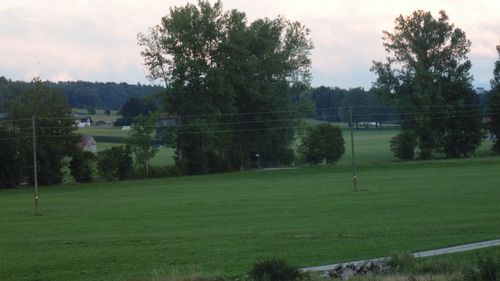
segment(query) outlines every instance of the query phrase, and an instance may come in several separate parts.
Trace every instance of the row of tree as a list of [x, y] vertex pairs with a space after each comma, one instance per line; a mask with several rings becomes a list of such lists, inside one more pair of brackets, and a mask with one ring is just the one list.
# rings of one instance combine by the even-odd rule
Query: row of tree
[[338, 122], [349, 123], [352, 113], [352, 121], [357, 128], [360, 123], [372, 123], [376, 126], [386, 122], [394, 123], [398, 123], [398, 116], [394, 106], [386, 104], [380, 94], [374, 89], [366, 90], [362, 88], [358, 88], [344, 89], [336, 87], [333, 88], [321, 86], [313, 89], [305, 95], [315, 104], [315, 111], [311, 118], [318, 120], [332, 122]]
[[[472, 77], [469, 73], [471, 65], [467, 57], [471, 45], [464, 32], [450, 24], [444, 11], [437, 20], [429, 12], [417, 11], [407, 17], [397, 17], [394, 32], [385, 32], [384, 45], [389, 55], [385, 62], [374, 62], [372, 70], [379, 76], [372, 90], [353, 89], [337, 94], [338, 89], [319, 88], [309, 93], [312, 42], [309, 38], [309, 30], [297, 22], [291, 22], [281, 17], [274, 19], [259, 19], [249, 23], [244, 13], [235, 10], [223, 11], [221, 1], [211, 3], [199, 0], [198, 5], [189, 4], [171, 9], [160, 25], [151, 28], [150, 33], [140, 35], [140, 44], [144, 49], [142, 53], [152, 79], [162, 79], [168, 85], [163, 93], [160, 119], [166, 123], [160, 137], [166, 144], [175, 148], [176, 166], [187, 174], [194, 174], [241, 169], [252, 165], [257, 157], [265, 163], [284, 164], [291, 163], [295, 158], [293, 146], [301, 120], [305, 116], [316, 115], [328, 121], [347, 121], [349, 106], [353, 106], [353, 122], [383, 122], [398, 119], [404, 132], [391, 142], [391, 148], [398, 154], [411, 159], [417, 146], [420, 159], [428, 159], [438, 154], [454, 157], [471, 155], [479, 145], [482, 137], [482, 110], [477, 104], [477, 97], [472, 89]], [[61, 160], [70, 154], [75, 142], [74, 124], [69, 107], [55, 89], [45, 88], [41, 81], [35, 81], [17, 103], [9, 107], [8, 117], [2, 124], [0, 140], [8, 149], [1, 152], [7, 161], [1, 176], [8, 175], [16, 182], [31, 181], [32, 156], [32, 115], [36, 115], [36, 132], [40, 149], [39, 169], [43, 185], [61, 182]], [[299, 150], [306, 163], [335, 162], [344, 150], [340, 129], [323, 125], [305, 131]], [[131, 135], [131, 151], [135, 153], [137, 163], [149, 173], [148, 162], [154, 153], [150, 139], [155, 119], [142, 117], [137, 120]], [[489, 130], [496, 138], [495, 149], [499, 147], [500, 131], [499, 62], [497, 62], [492, 83], [493, 92], [486, 116]], [[317, 103], [316, 114], [312, 100]]]
[[94, 161], [98, 161], [98, 174], [105, 179], [122, 179], [130, 176], [133, 167], [145, 176], [149, 176], [149, 160], [155, 155], [156, 150], [151, 144], [154, 131], [154, 117], [147, 118], [141, 115], [136, 118], [128, 139], [128, 143], [126, 148], [121, 147], [101, 152], [97, 158], [91, 153], [82, 152], [77, 146], [81, 136], [76, 133], [77, 128], [75, 119], [65, 97], [61, 94], [60, 90], [52, 89], [38, 79], [34, 79], [28, 88], [9, 104], [6, 118], [0, 121], [0, 188], [7, 187], [13, 187], [23, 183], [34, 184], [35, 153], [36, 161], [37, 180], [40, 185], [52, 185], [61, 183], [63, 179], [63, 168], [65, 164], [65, 159], [71, 159], [70, 164], [71, 175], [79, 182], [91, 181], [94, 168]]
[[[330, 87], [320, 86], [309, 91], [305, 95], [311, 99], [315, 106], [314, 114], [308, 117], [310, 118], [323, 121], [350, 123], [350, 114], [349, 110], [352, 106], [352, 116], [355, 127], [359, 127], [359, 123], [379, 125], [386, 123], [396, 124], [399, 123], [400, 115], [397, 103], [386, 100], [384, 92], [377, 88], [372, 88], [368, 90], [361, 88], [344, 89], [336, 87]], [[494, 91], [486, 91], [478, 88], [475, 92], [473, 105], [480, 111], [483, 118], [488, 116], [487, 108]]]
[[[116, 83], [110, 82], [106, 83], [78, 81], [70, 82], [60, 82], [56, 83], [44, 80], [43, 84], [51, 89], [59, 89], [72, 108], [95, 108], [117, 110], [130, 98], [134, 97], [139, 98], [144, 98], [165, 91], [164, 87], [138, 84], [134, 85], [123, 83]], [[0, 112], [6, 112], [9, 101], [13, 100], [31, 87], [29, 82], [13, 81], [0, 76]]]
[[[170, 131], [169, 142], [176, 150], [177, 164], [192, 173], [237, 169], [243, 166], [256, 154], [262, 154], [281, 163], [290, 163], [294, 156], [290, 148], [298, 121], [311, 107], [310, 96], [317, 104], [315, 117], [330, 121], [345, 121], [352, 116], [354, 123], [367, 122], [379, 123], [398, 119], [405, 135], [392, 143], [395, 150], [401, 141], [410, 138], [409, 145], [418, 146], [420, 159], [429, 159], [438, 154], [454, 157], [471, 155], [477, 148], [483, 138], [482, 108], [478, 106], [478, 99], [472, 87], [471, 64], [467, 56], [471, 45], [464, 32], [450, 23], [444, 10], [436, 20], [429, 12], [417, 11], [406, 17], [396, 18], [394, 32], [384, 31], [384, 46], [388, 54], [386, 62], [373, 62], [372, 70], [378, 77], [372, 90], [352, 89], [344, 93], [340, 90], [321, 87], [309, 94], [305, 94], [309, 80], [311, 42], [308, 37], [309, 31], [299, 23], [289, 22], [282, 18], [257, 20], [248, 25], [244, 14], [235, 10], [224, 13], [221, 2], [216, 2], [213, 6], [207, 1], [200, 0], [197, 6], [191, 4], [181, 7], [172, 8], [161, 24], [152, 28], [149, 34], [140, 34], [140, 44], [144, 47], [143, 56], [152, 78], [163, 80], [168, 87], [165, 110], [176, 117], [176, 123], [181, 125]], [[335, 96], [331, 92], [341, 92]]]

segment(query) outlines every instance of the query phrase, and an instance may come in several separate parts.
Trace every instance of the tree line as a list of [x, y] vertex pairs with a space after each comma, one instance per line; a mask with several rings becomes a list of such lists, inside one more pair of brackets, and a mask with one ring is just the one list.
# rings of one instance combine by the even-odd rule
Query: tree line
[[[105, 83], [97, 82], [73, 81], [65, 82], [56, 82], [44, 81], [43, 84], [51, 89], [59, 89], [67, 101], [72, 108], [95, 108], [115, 110], [119, 110], [122, 105], [130, 98], [134, 97], [139, 98], [143, 98], [161, 92], [166, 88], [159, 86], [144, 85], [139, 83], [135, 85], [124, 83], [117, 83], [109, 82]], [[30, 88], [30, 83], [21, 81], [13, 81], [0, 75], [0, 112], [7, 112], [7, 107], [9, 102], [17, 97]]]
[[97, 172], [102, 178], [109, 180], [146, 177], [150, 175], [149, 166], [149, 161], [157, 151], [151, 144], [154, 130], [154, 118], [147, 118], [142, 115], [136, 118], [125, 147], [117, 147], [94, 154], [83, 150], [77, 145], [82, 139], [77, 130], [76, 120], [66, 99], [60, 90], [49, 87], [36, 77], [30, 84], [28, 88], [9, 104], [7, 116], [0, 121], [0, 188], [13, 187], [23, 184], [31, 184], [35, 183], [34, 172], [35, 168], [37, 173], [37, 182], [41, 185], [51, 185], [60, 184], [63, 180], [63, 168], [69, 163], [70, 172], [77, 182], [87, 182], [93, 179], [94, 167], [97, 163]]
[[[308, 163], [335, 163], [344, 152], [344, 141], [340, 129], [330, 124], [323, 124], [301, 131], [303, 117], [311, 116], [322, 121], [347, 122], [353, 127], [367, 121], [377, 124], [397, 121], [403, 132], [391, 140], [391, 148], [397, 157], [410, 161], [417, 154], [420, 159], [439, 157], [465, 157], [475, 152], [487, 130], [495, 140], [494, 149], [500, 153], [500, 58], [495, 65], [489, 102], [474, 92], [470, 72], [471, 64], [467, 57], [471, 44], [463, 31], [451, 24], [444, 10], [435, 19], [429, 12], [421, 11], [396, 18], [394, 32], [384, 31], [384, 46], [388, 55], [386, 61], [374, 61], [372, 70], [378, 77], [370, 91], [359, 88], [346, 90], [322, 87], [310, 90], [311, 51], [313, 47], [308, 29], [300, 23], [280, 17], [273, 19], [265, 18], [249, 22], [244, 13], [236, 10], [224, 11], [220, 0], [212, 4], [201, 0], [196, 4], [172, 8], [159, 25], [152, 27], [148, 33], [139, 35], [139, 43], [151, 79], [161, 80], [166, 84], [154, 113], [144, 118], [145, 103], [129, 99], [133, 115], [138, 114], [128, 147], [101, 155], [101, 159], [110, 159], [107, 164], [101, 164], [100, 172], [115, 178], [128, 174], [125, 163], [132, 152], [137, 164], [149, 175], [149, 160], [155, 152], [150, 146], [153, 127], [165, 128], [157, 133], [163, 142], [175, 149], [176, 170], [184, 174], [196, 174], [237, 170], [252, 166], [254, 162], [287, 165], [299, 159]], [[2, 158], [2, 176], [13, 174], [16, 182], [30, 181], [30, 119], [32, 115], [39, 116], [37, 134], [47, 138], [38, 138], [41, 155], [46, 155], [38, 168], [47, 179], [41, 182], [48, 184], [61, 182], [61, 160], [70, 155], [75, 143], [74, 122], [62, 94], [38, 80], [33, 82], [9, 108], [7, 118], [1, 122], [0, 139], [4, 148]], [[302, 138], [296, 156], [295, 141], [300, 133]], [[166, 123], [159, 126], [157, 120]]]
[[352, 114], [354, 126], [359, 129], [360, 124], [367, 126], [378, 127], [384, 123], [396, 124], [398, 120], [397, 112], [394, 106], [386, 104], [376, 89], [365, 90], [364, 88], [357, 88], [345, 89], [334, 87], [333, 88], [321, 86], [313, 89], [307, 94], [314, 104], [315, 108], [314, 114], [309, 117], [321, 121], [349, 123]]

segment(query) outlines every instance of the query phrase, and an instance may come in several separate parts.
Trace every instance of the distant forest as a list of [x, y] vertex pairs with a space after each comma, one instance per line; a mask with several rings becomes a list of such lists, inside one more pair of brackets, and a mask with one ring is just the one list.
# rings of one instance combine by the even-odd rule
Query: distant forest
[[[349, 106], [352, 106], [353, 123], [357, 125], [368, 122], [378, 124], [398, 122], [398, 111], [392, 106], [386, 104], [373, 89], [367, 90], [360, 88], [343, 89], [336, 87], [328, 87], [320, 86], [309, 90], [302, 96], [310, 99], [315, 108], [314, 113], [308, 118], [324, 121], [349, 123]], [[148, 96], [165, 91], [165, 87], [136, 84], [117, 83], [87, 82], [83, 81], [71, 82], [61, 82], [57, 83], [46, 81], [47, 86], [60, 89], [72, 108], [90, 108], [118, 110], [131, 98], [144, 99]], [[0, 113], [5, 112], [9, 100], [17, 96], [29, 87], [30, 82], [13, 81], [0, 76]], [[483, 90], [483, 94], [477, 94], [475, 104], [484, 112], [489, 94]]]
[[[138, 84], [134, 85], [124, 83], [120, 83], [106, 82], [108, 83], [79, 81], [73, 82], [60, 82], [56, 83], [45, 80], [44, 84], [51, 88], [58, 88], [67, 99], [69, 104], [73, 108], [87, 108], [91, 107], [101, 109], [119, 110], [122, 105], [130, 98], [135, 97], [140, 99], [150, 95], [164, 91], [165, 87]], [[30, 86], [30, 82], [17, 81], [13, 81], [0, 75], [0, 112], [5, 112], [9, 101], [24, 91]]]

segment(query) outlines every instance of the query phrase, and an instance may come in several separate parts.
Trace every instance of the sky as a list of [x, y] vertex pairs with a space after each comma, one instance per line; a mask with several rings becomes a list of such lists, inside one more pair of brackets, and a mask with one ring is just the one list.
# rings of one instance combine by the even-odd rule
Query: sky
[[[139, 83], [150, 84], [137, 41], [137, 33], [146, 33], [149, 27], [159, 24], [162, 17], [168, 14], [170, 7], [181, 6], [194, 1], [176, 0], [0, 0], [0, 75], [10, 79], [28, 81], [35, 76], [40, 76], [42, 80], [61, 81], [86, 81]], [[312, 55], [312, 86], [335, 86], [345, 88], [360, 87], [369, 88], [377, 77], [369, 71], [373, 60], [382, 61], [386, 56], [382, 43], [382, 31], [393, 31], [395, 17], [401, 15], [406, 16], [419, 9], [431, 12], [437, 18], [439, 10], [445, 10], [451, 23], [465, 31], [472, 44], [469, 56], [472, 63], [471, 73], [474, 77], [474, 86], [489, 89], [494, 63], [498, 58], [495, 47], [500, 44], [500, 0], [494, 0], [284, 0], [223, 0], [224, 9], [236, 9], [245, 12], [250, 21], [265, 17], [274, 18], [280, 15], [295, 21], [299, 21], [311, 30], [311, 38], [315, 46]]]

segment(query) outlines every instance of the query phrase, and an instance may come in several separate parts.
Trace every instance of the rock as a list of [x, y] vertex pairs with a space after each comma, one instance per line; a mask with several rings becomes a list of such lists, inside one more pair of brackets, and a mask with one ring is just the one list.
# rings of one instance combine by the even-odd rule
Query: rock
[[345, 270], [342, 274], [341, 276], [343, 279], [347, 279], [351, 277], [356, 275], [356, 271], [352, 269], [348, 268], [350, 269]]
[[340, 264], [336, 266], [331, 270], [325, 273], [325, 276], [329, 277], [333, 279], [347, 279], [353, 276], [372, 276], [376, 274], [382, 274], [387, 273], [390, 269], [384, 261], [370, 261], [366, 262], [362, 262], [358, 264]]
[[341, 277], [338, 273], [337, 271], [330, 271], [329, 276], [334, 279], [340, 278]]
[[369, 262], [363, 266], [363, 272], [365, 272], [365, 273], [370, 271], [373, 267], [373, 266], [372, 262]]
[[355, 268], [355, 270], [357, 273], [361, 273], [363, 269], [364, 265], [363, 263], [359, 263]]

